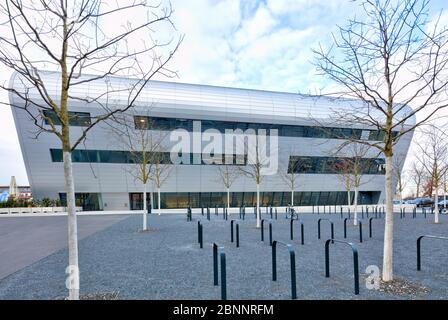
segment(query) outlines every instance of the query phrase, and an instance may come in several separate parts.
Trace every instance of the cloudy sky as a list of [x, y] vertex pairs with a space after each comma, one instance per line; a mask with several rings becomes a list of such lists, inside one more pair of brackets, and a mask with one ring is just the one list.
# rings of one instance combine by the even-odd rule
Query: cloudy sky
[[[170, 68], [178, 71], [178, 78], [174, 81], [203, 84], [228, 86], [300, 93], [316, 93], [330, 84], [317, 74], [312, 64], [313, 56], [311, 50], [321, 43], [325, 46], [331, 42], [331, 33], [335, 31], [337, 25], [344, 25], [347, 19], [362, 15], [359, 5], [349, 0], [196, 0], [171, 0], [175, 12], [173, 19], [177, 29], [186, 36]], [[8, 107], [0, 106], [0, 185], [9, 184], [10, 176], [15, 175], [19, 184], [27, 184], [28, 182], [11, 113]], [[431, 5], [431, 14], [435, 16], [446, 4], [446, 0], [432, 0]], [[9, 78], [9, 74], [0, 65], [0, 82]], [[7, 96], [0, 92], [0, 99], [7, 102]]]

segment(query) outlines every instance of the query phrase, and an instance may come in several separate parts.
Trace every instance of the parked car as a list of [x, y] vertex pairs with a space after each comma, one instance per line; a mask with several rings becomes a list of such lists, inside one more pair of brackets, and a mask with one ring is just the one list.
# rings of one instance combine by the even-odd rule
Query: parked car
[[425, 198], [417, 198], [415, 199], [415, 203], [417, 207], [429, 207], [433, 206], [434, 202], [432, 198], [427, 197]]
[[404, 204], [407, 202], [398, 200], [393, 200], [393, 204], [396, 205]]
[[443, 200], [438, 202], [439, 211], [443, 213], [447, 213], [448, 205], [448, 200]]

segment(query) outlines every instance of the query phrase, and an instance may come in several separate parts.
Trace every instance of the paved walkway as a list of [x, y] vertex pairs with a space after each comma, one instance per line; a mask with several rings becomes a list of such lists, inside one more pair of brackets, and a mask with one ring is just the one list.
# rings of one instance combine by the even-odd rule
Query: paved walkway
[[[67, 218], [60, 216], [55, 217], [45, 216], [43, 217], [6, 217], [0, 220], [0, 279], [58, 251], [67, 246]], [[114, 216], [110, 215], [97, 217], [93, 216], [86, 216], [78, 217], [78, 236], [80, 240], [108, 227], [123, 219], [127, 218], [127, 216]]]

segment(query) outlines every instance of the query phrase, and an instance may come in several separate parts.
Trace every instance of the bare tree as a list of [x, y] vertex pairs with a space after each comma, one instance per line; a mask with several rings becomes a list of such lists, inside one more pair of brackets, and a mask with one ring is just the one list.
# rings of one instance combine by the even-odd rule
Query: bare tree
[[418, 142], [417, 145], [422, 155], [423, 156], [418, 158], [431, 180], [434, 197], [435, 208], [434, 213], [434, 222], [439, 224], [439, 210], [438, 205], [440, 188], [443, 183], [443, 178], [447, 172], [448, 168], [448, 132], [446, 128], [437, 127], [433, 125], [430, 125], [426, 128], [422, 128], [423, 136], [423, 141]]
[[[429, 0], [390, 1], [386, 0], [360, 0], [365, 15], [362, 20], [356, 18], [349, 21], [346, 27], [339, 27], [339, 34], [334, 36], [334, 45], [328, 50], [321, 47], [314, 51], [317, 58], [316, 65], [319, 71], [337, 84], [339, 92], [334, 94], [335, 97], [356, 98], [358, 101], [344, 100], [344, 104], [349, 107], [334, 110], [331, 118], [340, 123], [350, 122], [364, 128], [371, 128], [379, 136], [375, 139], [367, 139], [362, 137], [349, 139], [348, 143], [354, 140], [359, 143], [367, 144], [379, 150], [385, 157], [386, 167], [385, 182], [386, 210], [382, 278], [384, 282], [393, 280], [393, 163], [394, 148], [402, 137], [412, 133], [414, 129], [429, 119], [438, 111], [448, 106], [446, 96], [447, 86], [448, 42], [447, 29], [429, 20]], [[423, 110], [429, 111], [419, 120], [414, 122], [415, 116]]]
[[353, 170], [351, 161], [345, 158], [340, 158], [335, 161], [332, 168], [332, 171], [337, 174], [338, 179], [343, 183], [345, 191], [347, 192], [347, 205], [350, 206], [352, 202], [351, 196], [352, 186], [352, 174]]
[[414, 160], [411, 166], [410, 177], [415, 186], [416, 190], [416, 198], [419, 198], [421, 193], [422, 185], [424, 181], [424, 176], [425, 172], [424, 168], [418, 160]]
[[166, 149], [162, 144], [158, 144], [155, 151], [154, 156], [154, 160], [151, 172], [151, 179], [156, 187], [158, 196], [157, 201], [158, 215], [161, 215], [161, 189], [163, 185], [168, 178], [170, 174], [173, 169], [173, 166], [169, 159], [164, 155], [168, 154]]
[[292, 168], [288, 164], [288, 168], [282, 168], [279, 173], [291, 192], [291, 199], [290, 203], [291, 207], [294, 207], [294, 193], [298, 185], [298, 171], [299, 163], [295, 162]]
[[233, 165], [220, 165], [216, 168], [218, 168], [219, 178], [223, 185], [225, 186], [227, 194], [227, 209], [231, 208], [230, 207], [230, 189], [234, 182], [238, 177], [238, 172]]
[[[69, 299], [79, 299], [79, 280], [77, 234], [77, 223], [75, 207], [75, 185], [72, 170], [71, 154], [85, 139], [96, 125], [133, 107], [150, 79], [157, 74], [175, 76], [166, 66], [179, 45], [181, 40], [172, 43], [171, 39], [159, 39], [158, 26], [174, 30], [170, 19], [172, 12], [171, 7], [151, 6], [144, 0], [109, 2], [98, 0], [71, 1], [63, 0], [49, 0], [33, 1], [7, 0], [0, 3], [0, 62], [8, 71], [16, 73], [13, 82], [0, 84], [0, 88], [14, 97], [12, 107], [19, 108], [28, 115], [36, 128], [36, 138], [43, 133], [51, 134], [58, 138], [62, 147], [68, 211], [69, 285]], [[98, 113], [91, 117], [80, 117], [69, 110], [71, 105], [81, 103]], [[59, 82], [55, 85], [41, 69], [49, 69], [55, 71]], [[73, 121], [82, 121], [78, 136], [73, 135], [70, 125]], [[122, 76], [136, 79], [127, 84], [123, 81], [119, 81], [111, 76]], [[125, 103], [118, 106], [115, 102], [118, 97], [124, 98]], [[120, 24], [124, 17], [133, 17], [133, 21], [126, 21]], [[94, 86], [95, 90], [88, 91], [89, 86]]]
[[[163, 141], [167, 134], [162, 131], [153, 130], [153, 122], [151, 121], [149, 108], [145, 115], [137, 114], [134, 109], [125, 113], [115, 116], [113, 121], [106, 121], [105, 123], [113, 134], [124, 150], [130, 153], [129, 161], [132, 165], [129, 169], [126, 166], [126, 171], [137, 181], [141, 182], [143, 186], [143, 224], [142, 231], [148, 231], [147, 216], [148, 209], [147, 206], [148, 183], [151, 181], [157, 181], [159, 186], [162, 182], [160, 168], [163, 155], [162, 150]], [[154, 177], [157, 171], [157, 179]], [[151, 193], [151, 203], [153, 198]]]
[[373, 164], [372, 159], [366, 158], [370, 149], [370, 146], [362, 144], [352, 143], [347, 145], [342, 145], [340, 149], [338, 147], [336, 155], [344, 153], [345, 157], [338, 158], [336, 162], [333, 165], [333, 171], [338, 174], [339, 178], [343, 183], [347, 192], [348, 201], [348, 205], [351, 206], [351, 190], [353, 189], [354, 193], [353, 206], [353, 224], [358, 225], [358, 202], [359, 190], [362, 185], [370, 181], [370, 179], [365, 180], [369, 172], [370, 168]]
[[250, 135], [250, 137], [246, 143], [246, 150], [248, 150], [247, 161], [246, 166], [238, 166], [238, 168], [241, 173], [254, 181], [256, 185], [256, 215], [257, 219], [256, 223], [256, 227], [261, 228], [260, 202], [260, 186], [264, 178], [264, 168], [269, 167], [269, 163], [270, 159], [266, 156], [267, 152], [267, 147], [261, 135], [256, 135], [255, 133]]

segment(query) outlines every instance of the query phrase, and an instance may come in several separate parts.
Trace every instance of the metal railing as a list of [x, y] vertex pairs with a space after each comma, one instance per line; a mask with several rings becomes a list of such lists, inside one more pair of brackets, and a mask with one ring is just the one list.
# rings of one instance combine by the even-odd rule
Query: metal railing
[[272, 281], [277, 281], [277, 244], [279, 243], [285, 245], [289, 252], [290, 258], [291, 280], [291, 298], [293, 299], [297, 299], [296, 284], [296, 275], [295, 256], [295, 252], [292, 245], [279, 241], [274, 240], [272, 244]]
[[220, 247], [215, 243], [213, 243], [213, 266], [214, 282], [214, 286], [218, 286], [219, 285], [218, 276], [218, 254], [220, 258], [221, 280], [221, 300], [225, 300], [227, 299], [227, 295], [226, 272], [226, 257], [224, 249], [224, 247]]
[[328, 219], [327, 219], [322, 218], [318, 219], [318, 239], [321, 239], [321, 221], [329, 221], [331, 226], [331, 238], [334, 238], [334, 225], [332, 221]]
[[290, 222], [290, 239], [293, 240], [294, 240], [294, 221], [298, 221], [300, 223], [301, 229], [301, 245], [304, 245], [304, 225], [302, 221], [300, 220], [293, 220], [293, 218]]
[[[269, 243], [271, 247], [272, 245], [272, 221], [269, 221]], [[267, 220], [263, 219], [261, 221], [261, 241], [265, 242], [264, 241], [264, 222]]]
[[198, 220], [198, 242], [200, 246], [201, 250], [203, 247], [203, 227], [200, 220], [199, 222]]
[[[236, 221], [235, 220], [231, 220], [230, 227], [231, 225], [231, 241], [233, 244], [234, 240], [234, 225]], [[240, 224], [236, 223], [236, 247], [239, 248], [239, 225]]]
[[421, 241], [423, 238], [427, 238], [443, 240], [448, 240], [448, 237], [437, 236], [429, 235], [421, 235], [423, 236], [419, 236], [417, 240], [417, 271], [421, 271]]
[[350, 246], [352, 250], [353, 255], [353, 259], [354, 281], [354, 291], [355, 295], [359, 295], [359, 268], [358, 255], [358, 251], [355, 245], [352, 243], [340, 240], [334, 239], [328, 239], [325, 243], [325, 277], [328, 278], [330, 277], [330, 266], [329, 251], [329, 247], [330, 243], [332, 243], [336, 242], [346, 244]]
[[[357, 223], [358, 221], [359, 236], [359, 240], [361, 244], [363, 241], [362, 221], [363, 220], [358, 220]], [[350, 219], [346, 218], [344, 220], [344, 239], [348, 238], [347, 237], [347, 221]]]

